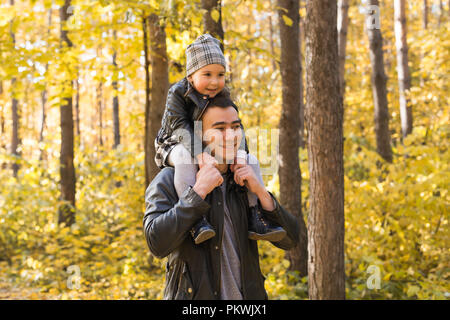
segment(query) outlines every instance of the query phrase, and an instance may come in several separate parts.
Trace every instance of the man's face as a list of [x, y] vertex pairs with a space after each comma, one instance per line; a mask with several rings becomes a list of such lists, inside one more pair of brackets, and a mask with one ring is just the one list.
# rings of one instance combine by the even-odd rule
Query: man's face
[[223, 107], [211, 106], [213, 107], [208, 107], [202, 118], [203, 140], [204, 144], [209, 147], [211, 151], [211, 155], [215, 157], [219, 164], [228, 163], [233, 163], [237, 151], [240, 145], [242, 137], [242, 130], [240, 124], [241, 122], [236, 111], [232, 106], [224, 108]]

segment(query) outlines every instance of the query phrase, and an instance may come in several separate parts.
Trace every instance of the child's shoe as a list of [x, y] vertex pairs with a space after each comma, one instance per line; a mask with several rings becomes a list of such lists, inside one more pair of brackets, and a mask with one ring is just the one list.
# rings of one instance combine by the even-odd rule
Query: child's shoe
[[286, 235], [286, 231], [282, 227], [275, 225], [269, 221], [264, 219], [260, 211], [258, 206], [250, 206], [250, 211], [248, 219], [248, 238], [252, 240], [265, 240], [273, 242], [277, 242], [283, 239]]
[[195, 243], [195, 244], [199, 244], [214, 237], [216, 233], [213, 228], [209, 223], [204, 216], [203, 216], [195, 226], [190, 231]]

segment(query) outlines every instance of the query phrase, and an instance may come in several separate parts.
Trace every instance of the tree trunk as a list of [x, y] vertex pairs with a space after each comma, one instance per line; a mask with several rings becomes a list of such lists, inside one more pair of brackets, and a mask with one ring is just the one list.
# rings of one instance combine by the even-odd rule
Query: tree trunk
[[[300, 15], [299, 16], [299, 33], [298, 38], [299, 56], [298, 54], [299, 60], [299, 66], [300, 70], [299, 77], [300, 86], [299, 93], [300, 106], [299, 115], [299, 147], [303, 149], [304, 147], [305, 149], [304, 128], [305, 124], [304, 123], [304, 92], [303, 79], [302, 56], [302, 37], [301, 32], [302, 34], [301, 26], [302, 28], [302, 23]], [[305, 235], [306, 233], [306, 226], [305, 228]]]
[[148, 131], [149, 143], [148, 147], [149, 151], [149, 157], [151, 160], [151, 164], [148, 171], [148, 176], [149, 182], [154, 178], [159, 171], [159, 169], [154, 161], [155, 155], [154, 141], [157, 134], [164, 110], [169, 85], [168, 68], [168, 61], [166, 43], [166, 37], [165, 26], [156, 14], [151, 14], [148, 18], [149, 33], [150, 39], [150, 51], [152, 72], [151, 77], [152, 88], [151, 91], [151, 104], [149, 109], [149, 113], [147, 117], [148, 121]]
[[[59, 207], [58, 223], [64, 223], [70, 226], [75, 222], [75, 170], [73, 161], [74, 157], [74, 128], [73, 123], [72, 96], [67, 97], [67, 93], [65, 93], [63, 98], [61, 98], [62, 102], [60, 109], [61, 141], [60, 165], [61, 187], [61, 199], [67, 202]], [[65, 0], [64, 4], [60, 9], [60, 18], [61, 22], [60, 29], [60, 47], [63, 52], [73, 46], [71, 41], [68, 36], [68, 32], [65, 28], [66, 23], [72, 14], [72, 10], [68, 10], [71, 5], [71, 0]], [[72, 92], [72, 80], [64, 79], [64, 91]]]
[[427, 29], [428, 25], [428, 14], [429, 10], [428, 4], [428, 0], [423, 0], [423, 28], [426, 29]]
[[144, 51], [145, 77], [145, 139], [144, 143], [145, 155], [145, 187], [146, 189], [151, 180], [151, 173], [154, 160], [151, 156], [154, 148], [154, 142], [151, 138], [151, 131], [149, 118], [150, 116], [150, 66], [148, 43], [148, 31], [147, 27], [149, 18], [145, 16], [142, 18], [143, 40]]
[[[272, 73], [273, 73], [277, 70], [277, 66], [276, 62], [274, 44], [274, 28], [272, 18], [272, 13], [270, 13], [268, 17], [269, 31], [269, 32], [270, 52], [272, 56], [271, 60], [272, 64]], [[272, 9], [272, 0], [270, 0], [270, 6]]]
[[16, 81], [17, 81], [14, 76], [11, 81], [12, 99], [12, 133], [11, 150], [11, 154], [15, 157], [13, 165], [12, 164], [13, 175], [16, 179], [18, 176], [18, 172], [20, 168], [18, 161], [21, 153], [18, 149], [21, 142], [19, 133], [20, 119], [18, 107], [18, 100], [14, 96]]
[[[370, 57], [372, 69], [372, 75], [371, 79], [374, 104], [374, 116], [377, 151], [383, 159], [389, 162], [392, 162], [392, 157], [391, 140], [389, 128], [389, 116], [387, 94], [386, 84], [387, 78], [384, 69], [383, 44], [383, 40], [381, 30], [376, 28], [367, 28], [370, 47]], [[379, 0], [370, 0], [369, 4], [372, 5], [379, 6]]]
[[[12, 124], [11, 147], [11, 153], [15, 158], [15, 159], [12, 165], [13, 175], [16, 179], [17, 177], [20, 166], [19, 166], [18, 162], [20, 155], [19, 146], [21, 142], [19, 131], [20, 121], [18, 106], [18, 101], [15, 97], [17, 79], [14, 76], [11, 80], [11, 91], [12, 95], [11, 99], [12, 117]], [[10, 26], [10, 35], [12, 40], [13, 48], [15, 49], [16, 40], [15, 38], [15, 34], [13, 30], [13, 22], [11, 19]], [[14, 0], [10, 0], [10, 6], [13, 7], [14, 5]]]
[[[4, 106], [0, 107], [0, 147], [6, 151], [6, 147], [5, 140], [1, 138], [4, 137], [5, 133], [5, 125]], [[3, 94], [3, 83], [0, 79], [0, 98], [3, 98], [1, 97]], [[6, 163], [2, 162], [0, 167], [2, 170], [6, 169]]]
[[411, 78], [408, 63], [408, 54], [407, 35], [405, 9], [405, 0], [394, 0], [395, 20], [395, 32], [397, 55], [397, 69], [399, 86], [400, 108], [400, 113], [402, 132], [402, 139], [412, 132], [413, 125], [412, 110], [409, 96], [409, 92], [411, 85]]
[[76, 91], [75, 108], [76, 116], [75, 114], [76, 122], [76, 130], [78, 139], [78, 143], [81, 144], [81, 140], [80, 121], [80, 106], [79, 108], [80, 94], [79, 75], [78, 68], [77, 71], [77, 77], [75, 81], [74, 81], [76, 85]]
[[[118, 74], [118, 69], [116, 60], [117, 56], [117, 52], [114, 46], [112, 59], [113, 71], [113, 79], [112, 83], [113, 91], [113, 119], [114, 143], [113, 147], [115, 150], [120, 143], [120, 124], [119, 109], [118, 86], [118, 80], [117, 82]], [[115, 42], [117, 39], [117, 34], [116, 30], [113, 30], [113, 37]]]
[[[100, 73], [99, 82], [96, 88], [96, 97], [97, 109], [99, 117], [99, 123], [98, 121], [99, 129], [99, 145], [102, 146], [104, 145], [103, 138], [103, 78], [102, 80], [103, 74], [103, 68], [101, 68]], [[99, 59], [101, 59], [102, 53], [102, 49], [101, 44], [97, 49], [97, 55]]]
[[[45, 84], [43, 90], [41, 94], [41, 121], [39, 138], [39, 142], [42, 143], [44, 139], [44, 132], [46, 124], [46, 114], [47, 92], [47, 84]], [[48, 11], [48, 19], [47, 38], [48, 40], [50, 39], [52, 10], [51, 7]], [[40, 145], [40, 153], [39, 160], [42, 161], [46, 158], [46, 153], [44, 148]], [[47, 61], [45, 68], [45, 74], [47, 74], [49, 65]], [[49, 44], [47, 44], [47, 51], [49, 48]]]
[[[223, 53], [224, 51], [224, 33], [222, 25], [221, 2], [221, 0], [201, 0], [201, 5], [202, 9], [206, 10], [203, 15], [204, 32], [210, 34], [215, 37], [219, 39], [221, 43], [220, 47]], [[212, 15], [214, 10], [217, 10], [218, 15], [218, 19], [214, 21], [214, 15]]]
[[[0, 138], [4, 136], [5, 132], [5, 125], [4, 110], [4, 106], [1, 106], [0, 109]], [[0, 99], [2, 99], [3, 91], [3, 82], [4, 81], [0, 80]], [[3, 139], [0, 139], [0, 147], [3, 148], [4, 148], [4, 143]]]
[[99, 80], [99, 82], [96, 89], [96, 95], [97, 109], [99, 117], [98, 122], [99, 120], [99, 142], [100, 146], [104, 146], [103, 139], [103, 107], [102, 103], [103, 93], [103, 85], [102, 80]]
[[308, 152], [310, 179], [310, 212], [308, 216], [308, 273], [309, 295], [310, 299], [345, 299], [344, 238], [344, 179], [343, 156], [343, 113], [342, 98], [339, 85], [339, 67], [337, 23], [337, 1], [329, 0], [320, 1], [314, 0], [307, 0], [306, 25], [306, 121], [308, 133]]
[[338, 36], [338, 41], [339, 63], [339, 73], [341, 93], [342, 97], [344, 97], [345, 91], [345, 71], [346, 49], [347, 37], [348, 23], [349, 19], [348, 16], [349, 0], [339, 0], [338, 5], [338, 20], [337, 24]]
[[[279, 169], [280, 201], [285, 208], [297, 217], [300, 225], [300, 238], [297, 246], [286, 253], [286, 257], [290, 262], [290, 269], [299, 271], [302, 277], [307, 275], [307, 233], [305, 223], [303, 219], [301, 201], [301, 174], [299, 164], [299, 124], [300, 120], [299, 113], [303, 111], [300, 90], [301, 92], [301, 73], [300, 58], [299, 35], [299, 5], [298, 0], [278, 0], [277, 6], [283, 9], [278, 10], [281, 46], [281, 57], [280, 70], [282, 82], [282, 110], [279, 124], [280, 132], [280, 164]], [[284, 20], [293, 22], [291, 25], [286, 24]]]

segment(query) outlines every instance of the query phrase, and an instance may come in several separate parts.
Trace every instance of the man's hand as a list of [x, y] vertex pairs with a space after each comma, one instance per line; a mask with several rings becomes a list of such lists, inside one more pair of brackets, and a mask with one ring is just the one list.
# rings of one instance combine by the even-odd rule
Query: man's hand
[[210, 193], [213, 189], [219, 186], [223, 183], [223, 178], [219, 171], [213, 164], [208, 163], [203, 165], [197, 173], [196, 178], [196, 182], [194, 186], [193, 185], [193, 190], [203, 199], [205, 199], [206, 195]]
[[208, 153], [207, 152], [203, 152], [203, 153], [197, 155], [197, 159], [199, 164], [199, 169], [200, 169], [206, 164], [210, 164], [213, 166], [217, 167], [218, 163], [218, 161], [212, 156]]

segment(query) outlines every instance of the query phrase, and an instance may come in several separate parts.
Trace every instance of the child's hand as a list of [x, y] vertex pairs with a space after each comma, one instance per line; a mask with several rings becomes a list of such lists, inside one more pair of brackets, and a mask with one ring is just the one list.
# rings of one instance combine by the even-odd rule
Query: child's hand
[[243, 165], [239, 168], [235, 169], [234, 174], [234, 181], [238, 184], [242, 186], [246, 186], [249, 190], [257, 195], [261, 194], [265, 189], [260, 183], [252, 167], [251, 166], [246, 164], [247, 165]]
[[202, 153], [197, 155], [197, 159], [199, 164], [199, 169], [200, 169], [206, 164], [210, 164], [217, 168], [218, 164], [218, 161], [212, 156], [206, 152], [204, 152]]
[[246, 157], [246, 153], [239, 150], [238, 150], [234, 163], [230, 165], [230, 170], [233, 172], [238, 169], [243, 167], [247, 164]]

